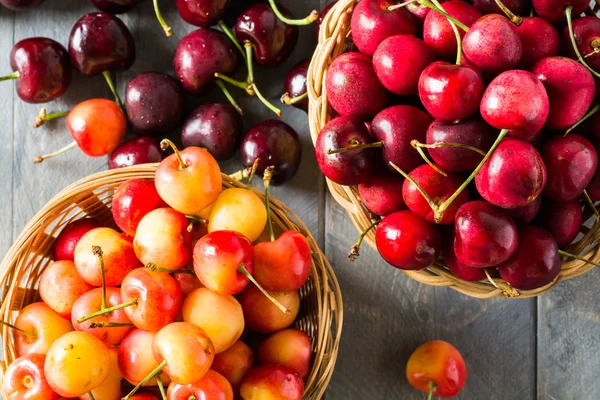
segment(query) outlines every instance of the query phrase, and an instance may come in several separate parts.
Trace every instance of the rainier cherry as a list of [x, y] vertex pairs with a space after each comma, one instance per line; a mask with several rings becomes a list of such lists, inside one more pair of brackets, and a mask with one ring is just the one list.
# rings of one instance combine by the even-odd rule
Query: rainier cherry
[[71, 311], [76, 300], [85, 293], [91, 290], [93, 287], [84, 281], [78, 273], [74, 263], [71, 261], [64, 260], [52, 263], [44, 269], [40, 277], [39, 290], [40, 296], [43, 301], [55, 311], [64, 318], [69, 319], [71, 315]]
[[13, 361], [6, 370], [3, 377], [2, 392], [6, 394], [8, 400], [18, 399], [37, 400], [59, 400], [59, 395], [52, 390], [46, 379], [44, 372], [45, 355], [41, 354], [28, 354]]
[[267, 220], [266, 210], [262, 201], [253, 191], [242, 188], [229, 188], [221, 193], [212, 206], [208, 219], [208, 233], [225, 230], [231, 230], [239, 233], [246, 237], [250, 242], [256, 241], [265, 228]]
[[[298, 291], [284, 292], [269, 292], [267, 297], [255, 285], [249, 285], [238, 297], [240, 303], [243, 309], [246, 326], [251, 330], [262, 333], [272, 333], [286, 328], [292, 325], [298, 315], [300, 307], [300, 299]], [[285, 308], [287, 311], [283, 313], [281, 307]], [[281, 306], [276, 306], [275, 301]]]
[[310, 338], [307, 334], [297, 329], [290, 328], [274, 333], [263, 341], [260, 345], [258, 352], [258, 362], [261, 364], [279, 364], [288, 367], [296, 372], [304, 380], [310, 371], [310, 363], [312, 352], [312, 346]]
[[234, 396], [232, 386], [225, 377], [211, 369], [206, 372], [203, 378], [193, 384], [183, 385], [173, 382], [169, 386], [167, 393], [167, 400], [209, 399], [214, 400], [233, 400]]
[[145, 179], [130, 179], [120, 185], [114, 194], [111, 207], [113, 218], [118, 227], [130, 236], [135, 236], [137, 227], [143, 217], [151, 211], [166, 206], [164, 202], [159, 196], [153, 182]]
[[[127, 381], [133, 385], [137, 385], [153, 371], [157, 368], [159, 364], [154, 357], [152, 353], [152, 344], [157, 333], [138, 329], [135, 329], [126, 337], [122, 341], [118, 349], [118, 367]], [[166, 385], [169, 381], [168, 376], [163, 372], [144, 383], [144, 386], [157, 386], [157, 377]]]
[[241, 381], [244, 376], [252, 367], [254, 363], [254, 355], [251, 348], [241, 341], [239, 340], [226, 350], [225, 351], [215, 355], [211, 368], [225, 377], [231, 384], [235, 392], [238, 392]]
[[74, 256], [76, 245], [84, 234], [93, 229], [104, 225], [98, 220], [94, 218], [84, 218], [68, 223], [61, 231], [54, 242], [52, 248], [52, 257], [55, 261], [64, 260], [74, 260]]
[[291, 369], [281, 365], [272, 364], [268, 365], [256, 367], [249, 371], [241, 382], [240, 391], [241, 397], [245, 400], [273, 398], [274, 399], [297, 400], [301, 400], [303, 395], [304, 387], [302, 379]]

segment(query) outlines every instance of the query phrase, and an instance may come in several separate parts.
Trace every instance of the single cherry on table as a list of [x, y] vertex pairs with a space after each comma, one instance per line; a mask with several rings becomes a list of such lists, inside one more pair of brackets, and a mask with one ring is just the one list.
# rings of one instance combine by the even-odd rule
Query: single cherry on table
[[5, 7], [12, 10], [19, 11], [30, 9], [42, 4], [46, 0], [0, 0], [0, 4]]
[[163, 155], [157, 138], [146, 136], [136, 137], [122, 143], [109, 155], [108, 162], [108, 168], [110, 169], [121, 168], [140, 164], [151, 163], [157, 163], [163, 160]]
[[310, 60], [302, 60], [292, 68], [286, 76], [284, 83], [284, 94], [281, 99], [284, 104], [290, 105], [308, 112], [307, 76], [310, 63]]

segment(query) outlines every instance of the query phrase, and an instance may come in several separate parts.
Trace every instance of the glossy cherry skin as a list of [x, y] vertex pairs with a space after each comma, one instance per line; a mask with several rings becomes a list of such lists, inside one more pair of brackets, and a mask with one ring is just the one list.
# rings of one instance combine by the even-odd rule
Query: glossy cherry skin
[[71, 222], [64, 227], [57, 237], [52, 246], [52, 257], [54, 261], [63, 260], [74, 260], [74, 256], [76, 245], [84, 234], [93, 229], [104, 226], [100, 221], [94, 218], [85, 218]]
[[[597, 168], [595, 173], [590, 182], [586, 188], [589, 197], [594, 201], [600, 201], [600, 170]], [[600, 140], [597, 138], [593, 138], [592, 141], [597, 152], [600, 145]], [[600, 118], [597, 118], [599, 122]]]
[[545, 197], [542, 203], [538, 218], [534, 221], [536, 225], [541, 227], [548, 231], [555, 239], [559, 248], [567, 246], [575, 239], [579, 232], [583, 223], [583, 213], [582, 208], [577, 200], [572, 200], [567, 202], [559, 203], [553, 201]]
[[434, 383], [433, 395], [441, 397], [452, 397], [458, 394], [462, 389], [465, 383], [467, 376], [467, 372], [464, 360], [459, 351], [449, 343], [438, 340], [424, 343], [414, 351], [408, 361], [406, 368], [406, 374], [408, 382], [415, 388], [426, 393], [430, 392], [430, 383]]
[[245, 323], [250, 330], [261, 333], [273, 333], [289, 327], [293, 324], [298, 314], [300, 307], [300, 297], [298, 291], [284, 292], [269, 292], [278, 302], [292, 312], [284, 314], [281, 309], [276, 306], [254, 285], [249, 285], [238, 297], [243, 310]]
[[234, 400], [234, 395], [233, 390], [231, 385], [226, 378], [211, 369], [209, 369], [202, 379], [192, 384], [182, 385], [173, 382], [169, 385], [167, 393], [167, 400], [187, 400], [191, 398], [198, 399], [225, 400]]
[[19, 11], [29, 9], [37, 6], [46, 0], [0, 0], [0, 4], [7, 8], [12, 10]]
[[398, 3], [390, 0], [366, 0], [358, 3], [354, 9], [352, 15], [351, 24], [352, 38], [354, 43], [361, 53], [372, 56], [381, 42], [388, 37], [396, 35], [414, 35], [416, 30], [414, 21], [409, 12], [402, 8], [391, 11], [387, 8]]
[[505, 211], [513, 220], [518, 228], [520, 228], [527, 225], [535, 218], [539, 211], [542, 203], [543, 196], [540, 195], [533, 201], [525, 206], [511, 209], [506, 209]]
[[210, 26], [216, 24], [222, 17], [230, 3], [230, 0], [175, 0], [180, 15], [183, 20], [195, 26]]
[[454, 227], [450, 226], [447, 230], [444, 231], [443, 240], [444, 243], [442, 253], [442, 258], [445, 265], [457, 278], [470, 282], [478, 282], [486, 279], [485, 268], [474, 268], [463, 263], [457, 258], [454, 252]]
[[373, 66], [378, 78], [386, 89], [393, 93], [400, 95], [407, 95], [416, 94], [418, 90], [419, 77], [426, 67], [436, 60], [435, 54], [422, 40], [410, 35], [397, 35], [389, 37], [382, 41], [373, 55]]
[[25, 306], [20, 312], [14, 322], [14, 326], [27, 333], [27, 335], [19, 331], [14, 331], [13, 334], [17, 356], [21, 356], [34, 353], [41, 354], [46, 354], [53, 343], [60, 337], [73, 330], [71, 323], [52, 310], [48, 305], [40, 301]]
[[575, 16], [581, 15], [590, 4], [585, 0], [532, 0], [532, 4], [536, 14], [552, 23], [557, 23], [566, 20], [565, 11], [566, 6], [569, 5], [573, 6], [572, 15]]
[[[118, 366], [123, 375], [124, 379], [133, 385], [137, 385], [159, 365], [152, 353], [152, 344], [156, 335], [156, 332], [145, 331], [140, 329], [134, 329], [119, 345], [117, 357]], [[165, 385], [170, 379], [164, 372], [157, 375]], [[144, 384], [144, 386], [157, 386], [155, 376]], [[151, 398], [155, 400], [159, 399]]]
[[133, 9], [142, 0], [89, 0], [90, 3], [99, 10], [107, 13], [116, 14], [125, 13]]
[[[307, 92], [307, 77], [310, 60], [303, 60], [294, 66], [286, 76], [284, 83], [284, 92], [288, 94], [290, 98], [294, 98], [304, 94]], [[294, 107], [307, 111], [308, 111], [308, 98], [307, 98], [293, 104]]]
[[558, 33], [552, 24], [542, 18], [536, 17], [524, 17], [521, 24], [515, 27], [518, 33], [522, 43], [523, 53], [518, 67], [522, 69], [528, 70], [537, 62], [544, 58], [558, 55], [559, 49], [559, 38]]
[[145, 136], [134, 138], [124, 142], [117, 147], [109, 156], [108, 161], [108, 168], [111, 169], [126, 167], [146, 163], [156, 163], [161, 161], [163, 153], [160, 149], [159, 143], [156, 138]]
[[278, 364], [288, 367], [293, 370], [303, 379], [307, 377], [310, 370], [310, 362], [312, 354], [312, 346], [310, 338], [305, 332], [297, 329], [290, 328], [275, 333], [268, 337], [260, 344], [257, 356], [259, 364]]
[[368, 182], [358, 185], [358, 190], [361, 201], [369, 211], [378, 215], [384, 216], [403, 209], [407, 209], [402, 194], [402, 190], [404, 179], [400, 174], [383, 170], [372, 177]]
[[59, 400], [59, 395], [52, 390], [45, 377], [44, 370], [44, 365], [46, 356], [42, 354], [29, 354], [18, 358], [11, 363], [6, 370], [3, 377], [2, 392], [7, 395], [7, 400], [25, 399], [30, 400]]
[[[251, 43], [254, 51], [254, 58], [258, 64], [265, 66], [273, 66], [278, 65], [287, 59], [295, 47], [298, 40], [299, 31], [297, 26], [285, 24], [277, 17], [268, 4], [264, 3], [259, 3], [248, 7], [238, 18], [234, 26], [234, 32], [236, 37], [240, 42], [247, 43]], [[293, 15], [285, 7], [278, 5], [280, 12], [289, 19]]]
[[35, 37], [22, 40], [13, 46], [10, 56], [10, 63], [12, 71], [18, 71], [19, 75], [16, 81], [16, 87], [17, 95], [24, 101], [30, 103], [44, 103], [54, 100], [65, 92], [71, 83], [71, 66], [67, 50], [60, 44], [52, 39], [41, 37]]
[[150, 180], [133, 178], [123, 183], [119, 186], [114, 194], [111, 208], [114, 221], [121, 230], [130, 236], [135, 236], [137, 227], [144, 216], [155, 209], [166, 207], [166, 203], [161, 199], [156, 190], [154, 183]]
[[518, 33], [514, 24], [502, 15], [496, 14], [489, 14], [480, 18], [473, 24], [465, 35], [462, 45], [464, 55], [484, 73], [495, 74], [514, 68], [519, 62], [521, 58], [523, 49]]
[[83, 76], [91, 76], [99, 74], [105, 71], [121, 71], [129, 69], [135, 60], [136, 52], [133, 36], [125, 24], [118, 18], [110, 14], [97, 12], [87, 14], [80, 18], [72, 28], [69, 39], [69, 53], [74, 66]]
[[[441, 14], [435, 12], [427, 14], [424, 21], [423, 30], [423, 41], [436, 53], [439, 58], [450, 61], [456, 57], [457, 49], [457, 40], [453, 28], [446, 18]], [[443, 4], [443, 8], [448, 14], [469, 27], [478, 19], [482, 16], [481, 12], [472, 5], [466, 2], [457, 0], [452, 0]], [[462, 38], [466, 34], [463, 30], [459, 28], [459, 32]]]
[[[578, 18], [574, 18], [572, 22], [572, 26], [575, 40], [579, 51], [582, 56], [590, 55], [584, 59], [590, 67], [596, 71], [600, 69], [600, 55], [593, 49], [600, 46], [600, 22], [596, 16], [586, 16]], [[560, 42], [561, 53], [573, 59], [577, 59], [572, 43], [568, 27], [565, 27], [561, 34], [561, 44]]]
[[517, 229], [512, 219], [501, 209], [484, 201], [472, 201], [463, 205], [456, 213], [454, 249], [456, 257], [464, 264], [474, 267], [483, 268], [496, 265], [508, 259], [514, 252], [517, 246]]
[[540, 195], [546, 184], [547, 175], [545, 165], [538, 151], [530, 143], [514, 138], [505, 138], [497, 147], [476, 175], [475, 182], [478, 191], [485, 200], [502, 208], [516, 208], [525, 206], [533, 201]]
[[559, 202], [566, 202], [578, 198], [591, 180], [596, 170], [598, 162], [597, 154], [592, 144], [586, 139], [576, 134], [571, 133], [564, 137], [560, 135], [547, 140], [541, 150], [542, 157], [547, 169], [548, 178], [544, 193], [548, 197], [553, 200]]
[[213, 74], [218, 73], [226, 75], [231, 75], [236, 71], [239, 60], [237, 51], [231, 41], [222, 33], [216, 30], [208, 28], [200, 28], [185, 36], [181, 39], [176, 47], [173, 64], [176, 76], [186, 91], [198, 94], [205, 94], [215, 78]]
[[231, 384], [235, 392], [238, 392], [241, 381], [244, 376], [252, 367], [254, 363], [254, 355], [252, 349], [243, 342], [239, 340], [229, 348], [223, 352], [215, 355], [211, 368], [225, 377]]
[[482, 76], [477, 70], [464, 66], [452, 64], [442, 61], [432, 63], [421, 73], [418, 83], [418, 93], [421, 100], [428, 113], [436, 119], [450, 121], [461, 120], [470, 116], [479, 110], [479, 105], [485, 89]]
[[[502, 3], [510, 10], [517, 15], [524, 15], [528, 13], [530, 9], [530, 0], [502, 0]], [[502, 10], [498, 6], [495, 0], [473, 0], [472, 4], [484, 14], [503, 14]]]
[[[484, 93], [480, 106], [481, 115], [487, 123], [498, 129], [510, 129], [512, 135], [525, 139], [529, 139], [542, 128], [548, 117], [549, 111], [549, 101], [547, 92], [540, 80], [532, 73], [520, 70], [511, 70], [503, 73], [496, 77], [488, 86]], [[528, 98], [527, 102], [520, 101], [524, 98]]]
[[[422, 189], [430, 198], [438, 206], [445, 202], [462, 184], [463, 180], [461, 176], [453, 173], [445, 172], [448, 176], [444, 176], [427, 164], [423, 164], [412, 171], [408, 174]], [[408, 208], [414, 213], [430, 222], [435, 222], [434, 213], [430, 206], [414, 184], [407, 179], [404, 182], [402, 191], [404, 200]], [[464, 189], [445, 211], [444, 215], [439, 224], [449, 224], [453, 222], [457, 209], [469, 200], [468, 192]]]
[[519, 243], [515, 252], [509, 259], [498, 265], [498, 270], [502, 278], [514, 288], [524, 290], [533, 290], [544, 286], [552, 282], [557, 277], [561, 270], [561, 261], [559, 256], [557, 243], [550, 233], [540, 228], [532, 226], [528, 226], [518, 230]]
[[82, 277], [78, 274], [74, 263], [69, 260], [55, 261], [43, 269], [39, 282], [39, 295], [42, 300], [57, 313], [66, 319], [70, 319], [72, 309], [74, 304], [80, 296], [93, 289], [93, 287], [84, 281]]
[[323, 21], [325, 17], [335, 5], [338, 1], [336, 0], [330, 3], [323, 8], [314, 24], [315, 28], [315, 36], [317, 40], [319, 39], [320, 29]]
[[241, 115], [230, 104], [214, 103], [205, 103], [196, 108], [187, 118], [181, 130], [181, 138], [182, 142], [185, 147], [194, 146], [205, 148], [210, 154], [218, 160], [225, 160], [230, 158], [234, 155], [241, 137], [243, 123]]
[[441, 233], [436, 225], [421, 218], [411, 211], [405, 210], [393, 213], [385, 217], [377, 227], [375, 236], [377, 248], [380, 254], [390, 265], [403, 270], [419, 270], [428, 267], [439, 257], [442, 247]]
[[416, 140], [422, 143], [425, 141], [426, 133], [429, 126], [432, 121], [431, 117], [423, 111], [414, 107], [410, 106], [399, 105], [390, 107], [382, 111], [376, 115], [371, 124], [371, 133], [373, 137], [373, 141], [384, 141], [384, 146], [382, 150], [384, 163], [387, 168], [393, 172], [398, 173], [388, 164], [391, 162], [406, 172], [410, 171], [424, 162], [415, 149], [410, 144], [412, 140]]
[[257, 158], [260, 159], [256, 172], [261, 176], [267, 167], [274, 166], [272, 181], [273, 185], [279, 185], [293, 178], [299, 167], [302, 154], [302, 147], [299, 136], [294, 129], [283, 121], [271, 119], [263, 121], [251, 128], [243, 137], [240, 147], [240, 157], [242, 165], [246, 167], [251, 167]]
[[353, 115], [364, 119], [374, 116], [388, 104], [388, 93], [377, 77], [371, 60], [368, 56], [354, 52], [349, 52], [341, 55], [335, 59], [329, 67], [326, 79], [326, 87], [330, 104], [341, 115]]
[[272, 364], [256, 367], [249, 371], [242, 381], [240, 388], [240, 392], [242, 400], [263, 399], [294, 400], [301, 400], [304, 390], [304, 385], [302, 379], [291, 369], [282, 365]]
[[327, 154], [328, 150], [344, 148], [352, 143], [361, 144], [372, 143], [371, 137], [364, 123], [358, 118], [351, 116], [342, 116], [329, 121], [321, 131], [318, 136], [315, 146], [317, 162], [322, 173], [330, 180], [341, 185], [355, 185], [367, 182], [375, 171], [375, 166], [378, 155], [377, 149], [370, 148], [350, 150], [345, 152]]
[[[454, 143], [472, 146], [481, 150], [487, 152], [491, 146], [496, 135], [496, 131], [482, 120], [478, 115], [461, 121], [449, 121], [435, 120], [430, 124], [426, 134], [426, 143], [431, 145], [438, 143]], [[464, 172], [474, 170], [484, 157], [482, 155], [472, 150], [456, 147], [439, 147], [428, 149], [429, 154], [435, 163], [445, 169], [452, 172]]]

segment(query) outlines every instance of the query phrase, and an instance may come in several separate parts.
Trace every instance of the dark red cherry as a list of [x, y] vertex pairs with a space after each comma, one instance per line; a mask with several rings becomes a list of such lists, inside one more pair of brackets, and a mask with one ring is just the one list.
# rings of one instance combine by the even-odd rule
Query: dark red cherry
[[156, 163], [162, 161], [162, 153], [158, 139], [151, 137], [143, 136], [126, 141], [118, 146], [110, 155], [108, 159], [108, 165], [109, 169], [112, 169], [147, 163]]
[[320, 169], [327, 178], [340, 185], [356, 185], [368, 182], [375, 173], [379, 150], [371, 148], [362, 148], [328, 154], [328, 150], [335, 151], [353, 145], [364, 145], [373, 142], [365, 124], [358, 118], [351, 116], [343, 116], [330, 120], [320, 132], [315, 145], [316, 158]]
[[[524, 15], [528, 13], [530, 9], [530, 0], [502, 0], [503, 4], [516, 15]], [[498, 6], [495, 0], [473, 0], [473, 4], [481, 13], [486, 14], [503, 14], [502, 10]]]
[[448, 63], [444, 61], [438, 61], [429, 65], [421, 74], [418, 88], [419, 96], [425, 108], [434, 118], [448, 121], [461, 120], [474, 114], [479, 110], [480, 102], [484, 92], [484, 83], [481, 74], [473, 68]]
[[552, 23], [557, 23], [566, 20], [565, 9], [569, 5], [573, 7], [572, 14], [575, 16], [581, 15], [589, 6], [589, 1], [585, 0], [532, 0], [532, 4], [536, 14]]
[[325, 6], [319, 14], [319, 16], [315, 22], [315, 36], [318, 40], [322, 23], [325, 17], [337, 2], [337, 0], [336, 0]]
[[230, 3], [230, 0], [175, 0], [179, 13], [183, 20], [195, 26], [210, 26], [215, 24], [221, 19]]
[[[600, 170], [598, 167], [595, 173], [590, 182], [586, 188], [586, 193], [587, 191], [589, 197], [594, 201], [600, 201]], [[597, 135], [591, 139], [591, 140], [597, 153], [600, 148], [600, 141]], [[595, 125], [600, 125], [600, 118], [597, 118], [597, 121]], [[596, 115], [600, 117], [600, 114], [596, 114]]]
[[445, 265], [457, 278], [471, 282], [478, 282], [486, 279], [485, 268], [475, 268], [462, 263], [456, 256], [454, 252], [454, 239], [455, 235], [453, 226], [449, 226], [450, 229], [444, 229], [443, 240], [442, 258]]
[[513, 255], [506, 261], [498, 265], [498, 270], [502, 278], [514, 288], [524, 290], [531, 290], [539, 288], [553, 282], [560, 272], [561, 268], [561, 261], [558, 252], [557, 244], [552, 235], [543, 229], [532, 226], [528, 226], [518, 230], [519, 242], [517, 248]]
[[281, 184], [293, 178], [297, 171], [300, 163], [302, 152], [302, 146], [298, 135], [294, 129], [287, 124], [280, 120], [265, 120], [252, 127], [243, 137], [240, 147], [240, 157], [242, 164], [246, 167], [251, 167], [257, 158], [260, 159], [257, 170], [257, 174], [262, 174], [267, 167], [274, 166], [272, 181], [271, 182], [276, 185]]
[[122, 71], [130, 68], [135, 59], [136, 53], [133, 36], [127, 27], [119, 18], [107, 13], [96, 12], [87, 14], [82, 17], [74, 24], [69, 37], [69, 53], [74, 66], [83, 76], [91, 76], [99, 74], [105, 71]]
[[[497, 135], [496, 131], [478, 116], [460, 121], [449, 121], [435, 120], [430, 124], [426, 134], [426, 143], [430, 145], [441, 144], [458, 144], [470, 146], [478, 149], [484, 152], [488, 151]], [[450, 172], [464, 172], [474, 170], [483, 159], [483, 155], [473, 150], [457, 147], [445, 147], [428, 148], [428, 151], [434, 162]]]
[[[307, 77], [310, 60], [306, 59], [301, 61], [290, 70], [290, 71], [286, 76], [284, 83], [284, 90], [290, 98], [295, 98], [304, 94], [307, 93]], [[298, 102], [292, 104], [295, 107], [308, 112], [308, 97]]]
[[208, 28], [200, 28], [185, 36], [180, 40], [176, 48], [173, 63], [176, 75], [185, 90], [193, 93], [200, 94], [206, 93], [215, 78], [215, 73], [220, 73], [226, 75], [231, 75], [236, 71], [238, 64], [238, 53], [231, 41], [222, 33], [216, 30]]
[[196, 108], [187, 118], [181, 130], [181, 136], [182, 144], [186, 147], [194, 146], [204, 148], [214, 157], [219, 160], [225, 160], [231, 158], [234, 154], [240, 141], [242, 133], [242, 117], [231, 104], [211, 103], [205, 103]]
[[419, 217], [411, 211], [405, 210], [392, 213], [384, 218], [377, 227], [375, 237], [378, 251], [384, 260], [394, 267], [405, 270], [419, 270], [427, 267], [437, 260], [441, 252], [442, 244], [441, 235], [438, 226]]
[[583, 223], [583, 213], [582, 208], [577, 200], [572, 200], [567, 202], [559, 203], [553, 201], [548, 198], [544, 198], [539, 214], [539, 217], [535, 219], [535, 224], [547, 230], [555, 239], [559, 247], [564, 247], [569, 245], [577, 236]]
[[[253, 44], [254, 56], [258, 64], [268, 66], [274, 66], [280, 64], [287, 59], [293, 50], [298, 40], [299, 31], [297, 26], [286, 24], [279, 19], [267, 3], [259, 3], [248, 7], [238, 18], [234, 26], [235, 37], [241, 42], [247, 42]], [[279, 10], [285, 17], [293, 18], [291, 12], [281, 5], [278, 5]]]
[[456, 213], [454, 250], [457, 258], [464, 264], [474, 267], [483, 268], [496, 265], [508, 259], [514, 252], [517, 246], [517, 229], [512, 219], [502, 209], [484, 201], [472, 201], [463, 205]]
[[520, 25], [515, 26], [521, 40], [523, 52], [518, 68], [528, 70], [541, 59], [548, 57], [556, 56], [559, 51], [559, 38], [558, 33], [552, 24], [542, 18], [536, 17], [524, 17]]
[[155, 72], [147, 72], [138, 75], [129, 81], [125, 91], [125, 103], [127, 116], [131, 127], [137, 134], [154, 136], [168, 133], [176, 129], [181, 122], [184, 110], [184, 104], [183, 91], [179, 83], [169, 75]]
[[7, 8], [12, 10], [19, 11], [29, 9], [38, 6], [46, 0], [0, 0], [0, 4]]
[[375, 175], [366, 183], [358, 184], [358, 191], [362, 202], [368, 210], [377, 215], [384, 216], [406, 208], [402, 194], [404, 179], [400, 174], [383, 170]]
[[399, 35], [415, 35], [415, 23], [410, 13], [403, 8], [394, 9], [393, 11], [388, 10], [388, 7], [399, 4], [395, 1], [389, 0], [363, 0], [358, 3], [354, 9], [352, 14], [351, 25], [352, 38], [354, 43], [361, 53], [372, 56], [381, 42], [390, 36]]
[[538, 196], [534, 201], [530, 203], [525, 206], [511, 209], [505, 209], [506, 213], [511, 216], [517, 227], [522, 227], [528, 225], [535, 218], [539, 211], [542, 201], [543, 196]]
[[89, 0], [90, 3], [99, 10], [107, 13], [116, 14], [125, 13], [133, 9], [142, 0]]
[[[586, 63], [593, 69], [597, 71], [600, 70], [600, 52], [596, 49], [600, 48], [600, 19], [595, 16], [587, 16], [573, 19], [572, 23], [573, 33], [577, 47], [581, 55], [585, 57]], [[561, 34], [561, 38], [560, 49], [562, 54], [574, 59], [577, 59], [572, 43], [568, 27], [565, 27]]]
[[16, 79], [16, 87], [17, 95], [24, 101], [30, 103], [44, 103], [54, 100], [66, 91], [71, 82], [71, 66], [67, 51], [62, 45], [52, 39], [40, 37], [35, 37], [22, 40], [13, 46], [10, 56], [10, 63], [13, 74], [0, 78], [0, 80]]
[[566, 136], [558, 135], [546, 141], [541, 150], [541, 154], [547, 169], [547, 184], [544, 191], [545, 195], [551, 199], [558, 202], [567, 202], [578, 198], [591, 180], [596, 170], [598, 161], [597, 154], [592, 144], [586, 138], [572, 133]]

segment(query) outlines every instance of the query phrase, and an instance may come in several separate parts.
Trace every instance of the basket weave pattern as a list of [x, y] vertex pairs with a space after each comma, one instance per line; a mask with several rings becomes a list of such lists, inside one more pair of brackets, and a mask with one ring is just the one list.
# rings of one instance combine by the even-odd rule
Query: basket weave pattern
[[[11, 248], [0, 266], [0, 281], [2, 285], [2, 295], [0, 307], [1, 319], [5, 321], [13, 321], [18, 310], [39, 299], [37, 288], [40, 274], [50, 262], [50, 249], [55, 237], [65, 225], [72, 221], [85, 217], [94, 217], [114, 227], [110, 206], [113, 193], [122, 182], [134, 178], [153, 179], [157, 164], [148, 164], [104, 172], [90, 176], [67, 187], [51, 200], [27, 225]], [[305, 385], [305, 399], [320, 399], [325, 391], [334, 369], [341, 335], [343, 316], [342, 299], [338, 282], [330, 265], [307, 228], [293, 212], [278, 200], [271, 198], [270, 209], [275, 230], [297, 230], [306, 236], [312, 249], [313, 264], [309, 279], [300, 290], [301, 310], [294, 326], [310, 335], [313, 346], [313, 354], [311, 370]], [[4, 360], [0, 369], [0, 379], [4, 374], [7, 366], [16, 358], [14, 342], [8, 328], [2, 327]], [[223, 188], [246, 187], [223, 174]], [[262, 192], [252, 190], [264, 200]]]
[[[328, 121], [337, 115], [328, 103], [325, 82], [327, 71], [333, 60], [345, 51], [350, 33], [350, 22], [355, 0], [339, 0], [325, 17], [321, 26], [318, 45], [311, 62], [308, 72], [309, 122], [313, 145], [316, 141], [318, 134]], [[494, 279], [500, 288], [493, 285], [489, 282], [467, 282], [456, 277], [442, 265], [437, 263], [421, 271], [402, 271], [407, 275], [424, 284], [436, 286], [447, 286], [464, 294], [477, 298], [505, 297], [505, 291], [500, 289], [507, 285], [501, 278]], [[356, 187], [342, 186], [327, 180], [328, 188], [333, 197], [347, 212], [358, 232], [362, 232], [379, 218], [368, 211], [361, 201]], [[583, 237], [565, 250], [596, 262], [600, 261], [600, 248], [596, 245], [600, 238], [599, 226], [598, 222], [590, 229], [582, 226]], [[563, 280], [570, 279], [582, 274], [595, 266], [578, 260], [563, 262], [561, 272], [556, 280], [548, 285], [534, 290], [521, 290], [519, 298], [535, 297], [546, 292]], [[374, 229], [364, 239], [376, 251]], [[600, 5], [595, 3], [593, 9], [588, 9], [587, 14], [594, 15], [600, 11]]]

